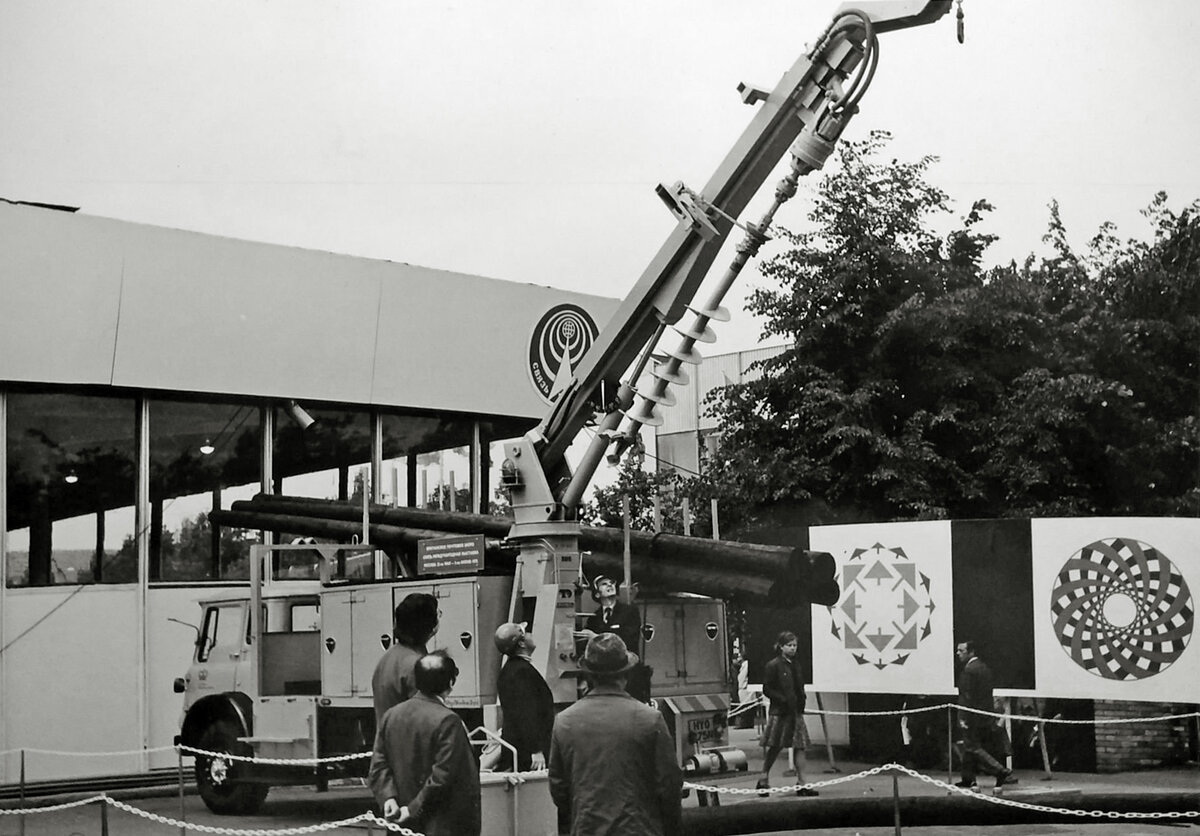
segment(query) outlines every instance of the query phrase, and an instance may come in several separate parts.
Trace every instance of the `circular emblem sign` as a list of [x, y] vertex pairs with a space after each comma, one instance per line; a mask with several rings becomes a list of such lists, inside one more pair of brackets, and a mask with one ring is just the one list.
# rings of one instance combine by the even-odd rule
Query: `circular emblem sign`
[[1128, 538], [1109, 538], [1086, 545], [1062, 566], [1051, 592], [1051, 613], [1054, 631], [1062, 647], [1077, 665], [1103, 678], [1128, 681], [1154, 676], [1169, 667], [1184, 652], [1194, 628], [1194, 608], [1186, 581], [1169, 559], [1150, 546]]
[[592, 345], [598, 334], [598, 330], [592, 317], [582, 308], [573, 304], [561, 304], [549, 310], [535, 326], [530, 342], [528, 367], [531, 380], [541, 396], [549, 402], [556, 393], [555, 382], [561, 375], [564, 381], [570, 376], [584, 354]]

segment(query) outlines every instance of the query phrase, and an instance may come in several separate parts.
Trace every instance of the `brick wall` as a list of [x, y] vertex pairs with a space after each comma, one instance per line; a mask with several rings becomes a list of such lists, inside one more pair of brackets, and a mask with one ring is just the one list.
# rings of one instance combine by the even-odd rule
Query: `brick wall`
[[1184, 713], [1196, 710], [1195, 706], [1165, 703], [1150, 703], [1095, 700], [1095, 726], [1096, 768], [1099, 772], [1130, 771], [1183, 764], [1188, 758], [1190, 730], [1188, 724], [1195, 720], [1162, 720], [1151, 722], [1104, 724], [1106, 720], [1142, 718]]

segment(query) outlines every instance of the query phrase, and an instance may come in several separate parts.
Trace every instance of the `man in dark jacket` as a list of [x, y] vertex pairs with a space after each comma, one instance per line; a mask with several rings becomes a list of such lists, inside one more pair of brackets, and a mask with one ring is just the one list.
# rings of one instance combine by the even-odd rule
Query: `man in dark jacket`
[[[990, 740], [997, 721], [994, 717], [970, 711], [958, 711], [958, 722], [963, 738], [962, 779], [957, 785], [962, 788], [976, 789], [976, 773], [980, 768], [987, 773], [996, 776], [996, 787], [1017, 782], [1017, 778], [988, 753], [985, 747]], [[976, 654], [973, 641], [962, 641], [956, 647], [956, 655], [962, 666], [958, 679], [959, 705], [963, 708], [989, 712], [995, 711], [992, 674], [989, 668]]]
[[417, 660], [427, 653], [426, 644], [437, 631], [439, 620], [437, 599], [433, 595], [425, 593], [410, 593], [395, 607], [393, 631], [395, 641], [379, 660], [373, 672], [372, 687], [376, 728], [388, 709], [414, 695], [416, 690], [413, 680], [413, 668]]
[[[618, 600], [619, 582], [605, 575], [597, 575], [592, 582], [592, 596], [598, 607], [585, 621], [585, 629], [578, 634], [587, 638], [607, 632], [614, 633], [621, 637], [628, 650], [637, 653], [641, 645], [641, 620], [637, 605]], [[648, 702], [650, 698], [651, 669], [640, 663], [627, 674], [626, 690], [641, 702]]]
[[498, 628], [494, 637], [496, 648], [507, 657], [499, 676], [497, 688], [502, 716], [502, 738], [516, 750], [517, 761], [514, 767], [508, 748], [504, 749], [498, 769], [524, 771], [545, 769], [555, 715], [553, 696], [544, 678], [533, 665], [530, 657], [536, 647], [533, 637], [527, 633], [523, 624], [505, 623]]
[[481, 802], [479, 772], [463, 721], [444, 703], [459, 673], [455, 662], [442, 651], [421, 656], [413, 668], [418, 694], [386, 711], [377, 733], [368, 778], [373, 794], [382, 807], [385, 817], [429, 836], [479, 836], [481, 829]]
[[570, 836], [676, 836], [680, 833], [682, 776], [675, 759], [673, 741], [661, 714], [625, 693], [625, 678], [639, 660], [615, 633], [604, 633], [589, 640], [580, 665], [593, 686], [589, 693], [557, 716], [553, 728], [549, 768], [550, 793], [561, 814], [570, 824]]

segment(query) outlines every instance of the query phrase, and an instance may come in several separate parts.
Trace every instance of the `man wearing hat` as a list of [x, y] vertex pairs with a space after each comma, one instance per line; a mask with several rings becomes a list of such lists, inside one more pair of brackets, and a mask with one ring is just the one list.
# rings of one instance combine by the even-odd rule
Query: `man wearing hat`
[[[621, 637], [627, 649], [638, 649], [641, 644], [641, 621], [637, 606], [618, 600], [619, 582], [606, 575], [597, 575], [592, 582], [592, 596], [598, 605], [596, 611], [587, 618], [585, 629], [578, 634], [587, 638], [607, 632], [614, 633]], [[640, 663], [627, 677], [627, 690], [636, 698], [647, 703], [650, 698], [650, 670]]]
[[680, 833], [682, 776], [675, 759], [673, 742], [662, 715], [624, 692], [627, 676], [639, 661], [636, 654], [629, 652], [619, 635], [604, 632], [589, 639], [580, 666], [593, 687], [588, 694], [558, 715], [553, 727], [549, 767], [549, 788], [562, 820], [570, 821], [570, 836], [676, 836]]
[[507, 658], [499, 676], [497, 688], [502, 715], [502, 738], [516, 750], [517, 760], [514, 767], [510, 750], [503, 748], [499, 769], [524, 771], [545, 769], [555, 714], [553, 696], [544, 678], [533, 665], [530, 657], [536, 646], [533, 637], [527, 633], [524, 624], [504, 623], [497, 629], [494, 638], [497, 649]]

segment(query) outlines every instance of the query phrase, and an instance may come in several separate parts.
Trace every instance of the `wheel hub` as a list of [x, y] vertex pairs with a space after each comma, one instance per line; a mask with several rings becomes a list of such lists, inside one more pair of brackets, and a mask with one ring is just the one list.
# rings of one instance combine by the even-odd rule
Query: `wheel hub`
[[215, 786], [223, 785], [228, 779], [230, 763], [227, 759], [219, 757], [214, 757], [210, 762], [208, 772], [211, 783]]

